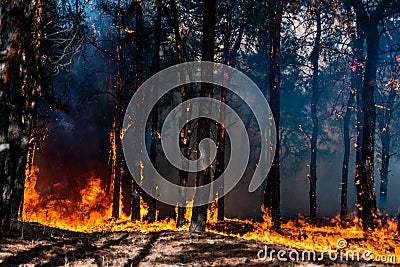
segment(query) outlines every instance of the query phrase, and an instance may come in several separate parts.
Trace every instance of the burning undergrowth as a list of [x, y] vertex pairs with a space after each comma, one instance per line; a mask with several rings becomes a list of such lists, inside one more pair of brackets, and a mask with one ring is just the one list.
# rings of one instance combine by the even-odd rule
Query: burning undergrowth
[[[278, 233], [271, 230], [272, 223], [269, 218], [265, 216], [263, 222], [225, 218], [224, 222], [217, 220], [215, 211], [217, 207], [213, 202], [208, 213], [208, 224], [207, 228], [209, 232], [251, 240], [261, 241], [270, 244], [280, 244], [294, 249], [311, 250], [319, 252], [336, 250], [337, 251], [358, 251], [360, 255], [366, 251], [370, 251], [372, 255], [386, 255], [390, 262], [400, 263], [400, 241], [397, 229], [397, 223], [390, 219], [373, 231], [366, 232], [362, 230], [362, 226], [355, 215], [350, 216], [348, 221], [345, 225], [337, 217], [329, 219], [321, 219], [313, 222], [302, 216], [285, 220], [282, 225], [282, 230]], [[188, 229], [191, 216], [191, 208], [187, 208], [185, 216], [187, 222], [183, 227], [177, 228], [175, 219], [169, 218], [153, 223], [148, 223], [143, 220], [148, 208], [145, 202], [141, 198], [141, 221], [132, 221], [122, 211], [122, 205], [119, 219], [112, 219], [112, 200], [106, 188], [102, 186], [100, 178], [93, 174], [86, 178], [86, 184], [79, 190], [80, 196], [76, 202], [55, 192], [61, 192], [62, 185], [55, 185], [54, 194], [39, 191], [35, 187], [39, 173], [39, 168], [34, 166], [26, 179], [23, 218], [24, 222], [35, 222], [48, 226], [68, 230], [87, 233], [96, 232], [113, 232], [122, 231], [147, 233], [167, 230], [184, 231]]]

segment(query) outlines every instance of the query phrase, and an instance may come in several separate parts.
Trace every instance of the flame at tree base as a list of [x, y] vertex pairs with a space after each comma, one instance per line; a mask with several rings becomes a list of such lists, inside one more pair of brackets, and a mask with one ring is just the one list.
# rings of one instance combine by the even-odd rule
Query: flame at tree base
[[[389, 258], [391, 263], [400, 263], [400, 241], [397, 231], [397, 223], [393, 220], [388, 220], [386, 225], [369, 232], [363, 231], [361, 223], [354, 215], [350, 216], [354, 218], [344, 227], [337, 216], [328, 222], [317, 225], [309, 223], [305, 218], [300, 216], [296, 219], [292, 219], [282, 223], [282, 232], [278, 233], [271, 230], [272, 223], [269, 217], [265, 216], [263, 222], [257, 222], [249, 220], [229, 219], [225, 218], [223, 223], [217, 221], [215, 209], [218, 207], [213, 203], [208, 214], [208, 231], [213, 233], [286, 246], [293, 249], [306, 250], [312, 250], [318, 252], [325, 252], [334, 250], [357, 251], [361, 254], [368, 250], [374, 255], [389, 255], [396, 256]], [[128, 231], [145, 233], [169, 230], [176, 231], [188, 230], [192, 209], [187, 207], [185, 216], [186, 224], [180, 228], [176, 228], [176, 221], [170, 218], [152, 223], [133, 221], [121, 212], [121, 218], [116, 220], [111, 218], [112, 211], [111, 206], [112, 200], [101, 186], [101, 179], [95, 176], [90, 177], [85, 188], [80, 190], [81, 200], [75, 203], [70, 200], [44, 196], [35, 189], [39, 170], [35, 165], [25, 181], [25, 192], [22, 221], [27, 222], [36, 222], [46, 226], [72, 231], [89, 233], [96, 232]], [[141, 218], [147, 212], [145, 204], [142, 200]], [[346, 240], [346, 246], [338, 248], [338, 240]]]

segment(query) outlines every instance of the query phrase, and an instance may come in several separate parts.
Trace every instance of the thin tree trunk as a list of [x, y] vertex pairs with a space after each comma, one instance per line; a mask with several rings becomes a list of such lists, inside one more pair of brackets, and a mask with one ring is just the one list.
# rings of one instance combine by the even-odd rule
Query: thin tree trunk
[[392, 80], [391, 89], [389, 93], [388, 101], [384, 109], [381, 110], [382, 113], [380, 122], [380, 136], [382, 145], [381, 156], [380, 181], [380, 197], [379, 206], [380, 212], [384, 212], [387, 208], [387, 197], [388, 179], [390, 158], [391, 128], [391, 122], [394, 105], [397, 93], [396, 90], [396, 81], [398, 80], [398, 76], [397, 71], [393, 73], [391, 81]]
[[347, 104], [347, 108], [343, 124], [343, 130], [344, 152], [342, 168], [341, 194], [341, 208], [340, 217], [342, 221], [345, 221], [345, 218], [348, 213], [348, 204], [347, 200], [348, 190], [348, 175], [349, 169], [350, 147], [350, 128], [349, 126], [354, 102], [355, 98], [355, 90], [352, 85], [350, 91], [349, 98]]
[[361, 190], [361, 184], [362, 162], [362, 154], [363, 120], [362, 93], [362, 78], [364, 66], [364, 41], [365, 37], [361, 28], [361, 23], [359, 19], [357, 19], [356, 33], [357, 33], [353, 40], [354, 47], [353, 51], [354, 57], [354, 62], [353, 64], [355, 67], [352, 72], [352, 78], [354, 82], [354, 88], [356, 91], [356, 98], [357, 112], [356, 121], [357, 119], [356, 128], [356, 146], [355, 151], [356, 151], [355, 174], [355, 185], [357, 197], [357, 211], [360, 216]]
[[319, 75], [319, 61], [320, 49], [321, 35], [322, 27], [320, 10], [318, 8], [316, 16], [316, 34], [314, 47], [311, 55], [312, 69], [313, 67], [312, 84], [311, 110], [312, 124], [311, 149], [310, 174], [309, 178], [310, 180], [310, 190], [309, 194], [310, 214], [311, 219], [317, 217], [317, 199], [316, 195], [317, 175], [317, 149], [319, 130], [319, 123], [317, 107], [320, 98], [321, 90], [318, 83]]
[[[203, 30], [202, 53], [202, 61], [214, 61], [214, 50], [216, 17], [216, 4], [215, 0], [203, 0]], [[196, 206], [196, 200], [199, 198], [208, 198], [208, 196], [199, 196], [196, 191], [195, 198], [195, 207], [193, 208], [191, 222], [189, 229], [191, 231], [205, 231], [206, 227], [208, 205]], [[210, 137], [211, 124], [210, 120], [200, 118], [198, 119], [197, 138], [197, 145], [202, 140]], [[204, 170], [197, 173], [196, 186], [199, 186], [207, 184], [211, 182], [211, 173], [210, 166]], [[202, 84], [201, 89], [200, 96], [212, 98], [213, 96], [213, 84]], [[209, 151], [204, 151], [205, 155], [209, 156]]]
[[[223, 63], [229, 66], [234, 67], [234, 60], [236, 57], [239, 50], [243, 35], [244, 30], [244, 26], [240, 24], [240, 26], [237, 38], [232, 49], [230, 49], [231, 29], [229, 28], [224, 34], [224, 42]], [[225, 129], [223, 124], [218, 128], [217, 137], [217, 145], [219, 149], [217, 151], [215, 169], [215, 175], [216, 179], [222, 175], [225, 169], [225, 156], [226, 134]], [[217, 208], [217, 219], [221, 221], [225, 219], [225, 208], [224, 197], [220, 197], [224, 192], [224, 185], [222, 185], [216, 189], [218, 195]], [[228, 79], [227, 74], [223, 76], [227, 78], [224, 82], [224, 87], [221, 88], [221, 94], [220, 101], [226, 104], [228, 101], [227, 89], [228, 85]], [[221, 115], [222, 121], [224, 124], [225, 116], [225, 109], [221, 108]]]
[[[136, 71], [135, 75], [136, 89], [140, 87], [143, 82], [143, 68], [144, 64], [143, 59], [143, 44], [142, 44], [144, 21], [143, 18], [142, 0], [135, 0], [134, 2], [136, 13], [136, 36], [135, 40], [136, 42], [135, 47], [136, 51], [135, 55], [136, 61]], [[140, 196], [142, 195], [142, 191], [136, 183], [134, 179], [132, 179], [133, 184], [132, 205], [131, 220], [140, 220]]]
[[[159, 54], [161, 41], [162, 5], [162, 0], [157, 0], [157, 16], [155, 24], [155, 44], [154, 48], [153, 59], [151, 69], [151, 73], [155, 74], [159, 71], [160, 67], [160, 61]], [[151, 136], [150, 157], [151, 163], [155, 166], [157, 154], [158, 122], [158, 106], [157, 104], [153, 107], [152, 114], [152, 132]], [[156, 220], [156, 200], [149, 195], [149, 208], [147, 221], [151, 223]]]
[[352, 45], [353, 59], [351, 69], [351, 85], [349, 97], [347, 105], [346, 115], [345, 115], [343, 124], [344, 140], [344, 153], [342, 169], [341, 208], [340, 216], [342, 221], [345, 221], [345, 218], [348, 213], [348, 177], [351, 142], [350, 135], [350, 122], [352, 110], [354, 109], [354, 103], [356, 97], [357, 99], [357, 121], [356, 152], [356, 179], [357, 197], [358, 199], [359, 187], [358, 177], [359, 179], [361, 173], [358, 169], [360, 168], [358, 164], [361, 159], [361, 140], [362, 120], [360, 119], [361, 109], [360, 102], [361, 104], [361, 98], [363, 59], [363, 43], [364, 39], [361, 30], [361, 26], [357, 24], [355, 29], [352, 24], [352, 11], [350, 6], [348, 6], [347, 11], [349, 22], [348, 21], [349, 33], [352, 39]]
[[[180, 23], [176, 4], [176, 0], [170, 0], [170, 6], [172, 13], [172, 22], [174, 31], [175, 39], [175, 46], [177, 54], [178, 63], [184, 63], [186, 59], [185, 45], [180, 34], [179, 27]], [[180, 195], [180, 199], [181, 205], [179, 205], [178, 209], [176, 225], [178, 228], [183, 226], [186, 222], [185, 217], [186, 209], [184, 201], [186, 192], [184, 188], [187, 184], [188, 178], [188, 172], [179, 169], [179, 185], [181, 186]], [[190, 151], [189, 147], [190, 145], [190, 138], [191, 136], [188, 131], [188, 125], [185, 125], [180, 137], [180, 145], [182, 153], [187, 157], [189, 157]], [[189, 96], [185, 85], [182, 85], [180, 89], [181, 98], [183, 102], [187, 100]], [[186, 114], [184, 111], [182, 114], [182, 119], [185, 123], [187, 120]]]
[[113, 186], [113, 197], [112, 212], [112, 216], [115, 220], [119, 218], [120, 204], [121, 182], [121, 175], [122, 177], [121, 170], [122, 166], [121, 165], [122, 158], [121, 152], [122, 154], [122, 144], [120, 138], [120, 122], [119, 124], [120, 118], [119, 113], [121, 112], [118, 103], [116, 109], [117, 114], [114, 116], [113, 133], [113, 144], [115, 147], [113, 153], [115, 153], [115, 160], [112, 164]]
[[268, 3], [268, 21], [270, 29], [270, 36], [269, 40], [270, 44], [270, 60], [269, 64], [270, 68], [269, 79], [269, 91], [270, 105], [274, 118], [276, 130], [276, 149], [272, 165], [267, 178], [264, 201], [264, 206], [268, 215], [272, 217], [273, 228], [279, 230], [281, 225], [280, 202], [280, 133], [280, 101], [281, 79], [281, 51], [280, 47], [281, 33], [281, 26], [283, 11], [283, 0], [270, 0]]

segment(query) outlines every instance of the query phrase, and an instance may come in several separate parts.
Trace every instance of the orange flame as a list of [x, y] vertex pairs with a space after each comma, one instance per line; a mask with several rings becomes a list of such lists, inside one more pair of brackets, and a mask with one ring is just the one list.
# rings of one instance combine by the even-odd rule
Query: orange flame
[[[302, 215], [282, 223], [282, 232], [278, 233], [271, 230], [272, 221], [266, 215], [263, 222], [257, 222], [249, 220], [229, 219], [225, 218], [224, 223], [228, 226], [221, 230], [216, 230], [217, 220], [217, 200], [210, 205], [208, 213], [208, 231], [214, 233], [246, 239], [278, 244], [301, 250], [313, 250], [319, 252], [338, 249], [337, 244], [338, 239], [346, 239], [348, 246], [341, 250], [359, 251], [360, 255], [367, 250], [371, 251], [374, 255], [396, 255], [395, 262], [400, 264], [400, 245], [396, 221], [388, 220], [386, 225], [369, 232], [363, 231], [361, 223], [354, 214], [349, 216], [349, 222], [344, 226], [338, 216], [318, 225], [312, 224]], [[33, 166], [31, 172], [27, 172], [25, 184], [25, 194], [22, 220], [26, 222], [37, 222], [44, 225], [69, 230], [83, 232], [114, 231], [139, 231], [144, 233], [167, 230], [179, 231], [188, 229], [191, 217], [193, 201], [189, 203], [185, 216], [187, 222], [185, 226], [177, 229], [175, 220], [170, 218], [150, 224], [144, 221], [133, 221], [121, 212], [121, 217], [115, 221], [111, 219], [111, 198], [101, 186], [101, 179], [94, 175], [89, 177], [86, 186], [79, 191], [81, 196], [80, 200], [75, 203], [70, 200], [45, 196], [35, 189], [39, 171], [38, 167]], [[146, 202], [141, 197], [141, 219], [145, 217], [148, 211]], [[229, 230], [229, 225], [241, 225], [242, 229], [239, 234]], [[249, 230], [243, 232], [246, 226]]]

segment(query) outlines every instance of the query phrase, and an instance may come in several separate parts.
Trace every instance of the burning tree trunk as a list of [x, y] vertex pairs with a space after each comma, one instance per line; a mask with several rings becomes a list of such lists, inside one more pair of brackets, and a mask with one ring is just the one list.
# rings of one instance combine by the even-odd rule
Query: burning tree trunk
[[396, 70], [392, 75], [392, 77], [389, 83], [390, 87], [390, 90], [387, 102], [384, 106], [381, 111], [382, 113], [379, 120], [380, 128], [380, 136], [382, 145], [381, 154], [381, 158], [380, 179], [380, 195], [379, 208], [381, 212], [385, 211], [387, 207], [387, 188], [388, 184], [389, 164], [391, 155], [390, 154], [391, 130], [391, 122], [394, 105], [397, 93], [398, 79], [398, 75]]
[[[234, 61], [240, 48], [244, 30], [244, 26], [245, 25], [241, 24], [239, 29], [237, 38], [231, 50], [230, 46], [231, 34], [232, 30], [231, 27], [225, 30], [223, 40], [223, 44], [224, 48], [223, 53], [223, 63], [230, 66], [234, 67]], [[225, 129], [223, 124], [217, 128], [217, 145], [219, 149], [217, 151], [215, 169], [215, 177], [218, 179], [223, 173], [225, 169], [225, 154], [226, 134]], [[219, 197], [223, 194], [224, 190], [223, 185], [216, 189], [218, 195], [217, 208], [217, 220], [224, 220], [225, 216], [224, 197]], [[227, 90], [226, 88], [228, 85], [228, 80], [224, 80], [225, 86], [221, 88], [221, 94], [220, 101], [226, 104], [228, 100]], [[230, 11], [232, 6], [228, 5], [227, 7], [227, 17], [230, 21], [232, 16]], [[225, 116], [225, 109], [221, 108], [221, 114], [222, 122], [224, 122]], [[223, 77], [229, 78], [226, 73]], [[228, 25], [232, 25], [229, 21]]]
[[348, 192], [348, 173], [349, 169], [348, 168], [349, 164], [350, 152], [350, 131], [349, 127], [351, 116], [355, 95], [355, 91], [354, 87], [351, 87], [349, 97], [347, 104], [347, 108], [343, 124], [344, 154], [342, 168], [341, 196], [341, 208], [340, 217], [343, 222], [348, 212], [347, 194]]
[[[134, 2], [136, 13], [136, 37], [135, 41], [136, 41], [135, 47], [136, 51], [135, 55], [136, 61], [136, 71], [135, 76], [136, 88], [138, 89], [143, 82], [143, 68], [144, 64], [143, 59], [143, 46], [142, 42], [144, 26], [142, 3], [142, 0], [135, 0]], [[135, 182], [132, 178], [133, 184], [132, 206], [131, 219], [134, 220], [140, 220], [140, 198], [141, 192], [140, 188]]]
[[356, 102], [357, 108], [356, 121], [356, 140], [355, 149], [356, 153], [355, 172], [355, 183], [357, 198], [357, 211], [360, 212], [359, 208], [361, 201], [361, 184], [362, 162], [363, 119], [362, 98], [362, 78], [364, 66], [364, 35], [361, 28], [360, 22], [357, 18], [356, 36], [352, 35], [354, 48], [353, 47], [354, 61], [353, 66], [356, 68], [352, 70], [352, 84], [354, 81], [354, 88], [356, 91]]
[[10, 5], [4, 2], [1, 8], [1, 59], [0, 63], [3, 70], [1, 77], [0, 107], [1, 111], [0, 120], [0, 195], [0, 231], [7, 230], [10, 226], [10, 220], [18, 218], [23, 198], [26, 162], [33, 124], [36, 119], [37, 105], [40, 95], [40, 85], [38, 80], [41, 62], [40, 46], [41, 42], [42, 5], [40, 1], [27, 2], [21, 1]]
[[[155, 24], [155, 43], [152, 64], [151, 69], [151, 73], [154, 74], [158, 72], [160, 68], [160, 61], [159, 54], [161, 41], [162, 5], [162, 0], [157, 0], [157, 16]], [[158, 106], [156, 103], [152, 111], [152, 132], [151, 136], [150, 157], [151, 162], [155, 167], [157, 152], [157, 148], [158, 128]], [[156, 200], [148, 195], [149, 208], [148, 212], [147, 217], [148, 222], [153, 223], [156, 219]]]
[[347, 12], [349, 19], [348, 25], [349, 29], [349, 35], [351, 38], [353, 57], [353, 61], [351, 67], [351, 84], [350, 93], [347, 105], [347, 109], [343, 124], [344, 140], [344, 147], [345, 149], [342, 168], [341, 209], [340, 216], [342, 221], [344, 221], [345, 217], [348, 213], [348, 174], [349, 170], [350, 146], [351, 139], [350, 138], [350, 125], [351, 114], [354, 107], [354, 101], [357, 97], [357, 121], [356, 152], [356, 179], [357, 197], [358, 199], [359, 187], [359, 178], [361, 173], [359, 169], [361, 165], [358, 164], [361, 159], [361, 141], [362, 121], [359, 117], [362, 115], [361, 102], [362, 73], [363, 67], [363, 43], [364, 39], [361, 32], [360, 25], [357, 25], [355, 30], [351, 18], [351, 8], [349, 5]]
[[114, 117], [112, 143], [112, 153], [113, 153], [112, 157], [113, 163], [112, 161], [113, 191], [112, 217], [115, 219], [119, 219], [120, 203], [121, 184], [122, 172], [122, 144], [120, 136], [121, 136], [121, 128], [119, 122], [121, 118], [121, 108], [119, 107], [120, 103], [117, 103], [116, 108], [116, 113], [117, 113]]
[[[60, 14], [65, 11], [65, 7], [62, 3], [55, 1], [36, 0], [34, 1], [3, 1], [0, 7], [0, 30], [1, 34], [0, 49], [0, 67], [2, 71], [0, 77], [0, 169], [0, 232], [10, 227], [10, 219], [17, 219], [21, 208], [24, 193], [25, 171], [28, 153], [33, 139], [32, 132], [37, 116], [37, 105], [42, 95], [41, 84], [45, 82], [42, 71], [46, 70], [53, 74], [60, 65], [66, 66], [82, 42], [82, 37], [79, 25], [85, 4], [81, 6], [77, 1], [74, 6], [76, 10], [68, 10], [65, 16]], [[44, 91], [43, 96], [51, 100], [55, 98], [50, 92]], [[44, 50], [42, 43], [51, 49]], [[73, 26], [66, 28], [66, 24]], [[58, 9], [52, 9], [55, 5]]]
[[[179, 63], [184, 63], [186, 59], [185, 46], [180, 33], [179, 27], [180, 23], [176, 4], [176, 0], [170, 0], [170, 5], [172, 16], [172, 22], [174, 31], [175, 39], [175, 45], [177, 54], [177, 58]], [[180, 140], [180, 147], [183, 154], [188, 158], [190, 154], [190, 148], [189, 150], [191, 136], [188, 130], [190, 130], [187, 123], [181, 133]], [[177, 227], [182, 227], [186, 223], [185, 216], [186, 210], [185, 206], [179, 206], [177, 214], [177, 221], [176, 223]], [[186, 187], [188, 179], [188, 172], [179, 169], [179, 185], [182, 187]], [[187, 87], [183, 84], [180, 89], [181, 96], [182, 102], [187, 101], [188, 97]], [[180, 190], [180, 197], [182, 203], [185, 198], [185, 189]], [[182, 115], [182, 119], [185, 123], [187, 120], [186, 115]], [[184, 111], [183, 114], [187, 114]], [[186, 204], [185, 202], [180, 204]]]
[[[121, 137], [122, 129], [123, 110], [122, 101], [122, 85], [123, 81], [122, 74], [122, 51], [118, 46], [116, 49], [116, 68], [114, 78], [114, 85], [116, 93], [115, 113], [112, 131], [113, 131], [111, 143], [112, 171], [113, 195], [112, 212], [112, 216], [114, 219], [118, 219], [120, 215], [121, 189], [121, 183], [123, 179], [123, 150]], [[118, 43], [122, 42], [119, 33], [116, 38]]]
[[364, 118], [362, 148], [362, 170], [361, 181], [360, 204], [361, 215], [364, 229], [374, 228], [374, 218], [376, 218], [377, 210], [375, 193], [374, 174], [374, 155], [375, 137], [376, 115], [374, 96], [376, 81], [377, 66], [379, 51], [379, 41], [378, 24], [384, 15], [384, 13], [391, 3], [389, 0], [383, 0], [379, 2], [375, 10], [368, 14], [361, 0], [351, 0], [357, 15], [360, 19], [367, 41], [367, 56], [362, 96]]
[[278, 229], [280, 228], [280, 222], [281, 218], [280, 209], [280, 142], [279, 138], [280, 126], [280, 100], [281, 78], [281, 55], [280, 50], [281, 30], [281, 26], [283, 11], [283, 0], [270, 0], [268, 3], [268, 21], [270, 29], [270, 36], [269, 40], [270, 44], [270, 60], [269, 64], [270, 68], [269, 77], [269, 89], [270, 105], [274, 118], [276, 130], [276, 149], [272, 165], [269, 173], [267, 177], [266, 190], [265, 188], [264, 206], [266, 211], [272, 218], [273, 228]]
[[[203, 0], [203, 29], [202, 52], [202, 61], [214, 61], [214, 50], [216, 17], [216, 2], [213, 0]], [[199, 197], [208, 199], [208, 196], [199, 196], [196, 191], [195, 200], [195, 205], [192, 212], [191, 224], [189, 230], [192, 231], [204, 231], [206, 227], [208, 205], [196, 206], [196, 201]], [[210, 120], [200, 118], [198, 119], [197, 138], [197, 145], [202, 140], [210, 137], [210, 131], [211, 127]], [[197, 173], [196, 186], [199, 186], [207, 184], [211, 182], [211, 173], [210, 166], [204, 170]], [[201, 89], [200, 96], [212, 98], [213, 96], [213, 84], [202, 84]], [[206, 156], [210, 154], [205, 151]]]
[[317, 105], [320, 99], [321, 91], [318, 84], [319, 74], [319, 59], [320, 51], [321, 33], [322, 29], [321, 20], [320, 10], [318, 8], [316, 11], [316, 34], [314, 47], [310, 58], [312, 65], [312, 87], [311, 108], [312, 126], [311, 147], [310, 175], [309, 177], [310, 183], [309, 201], [310, 207], [310, 217], [315, 218], [317, 214], [316, 181], [317, 183], [317, 146], [319, 130], [319, 121], [318, 116]]

